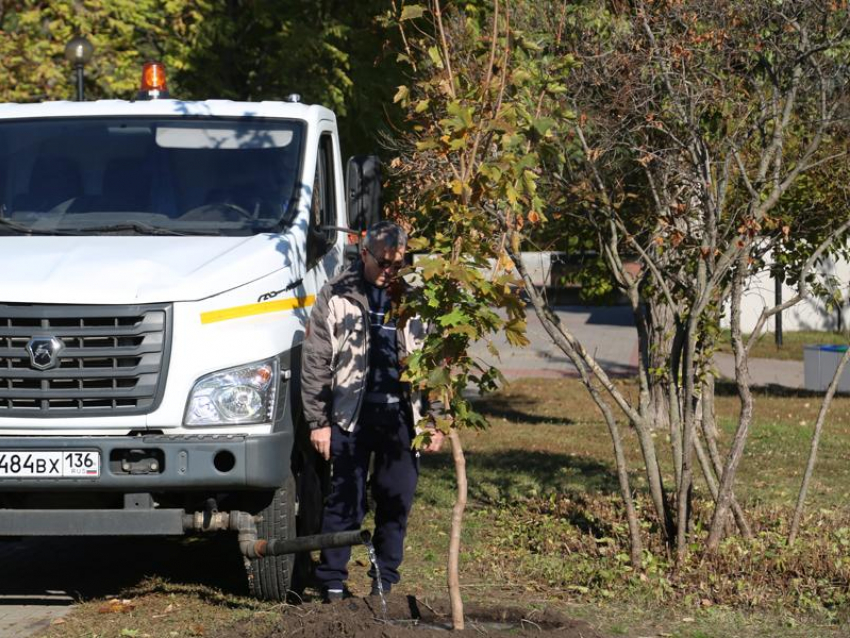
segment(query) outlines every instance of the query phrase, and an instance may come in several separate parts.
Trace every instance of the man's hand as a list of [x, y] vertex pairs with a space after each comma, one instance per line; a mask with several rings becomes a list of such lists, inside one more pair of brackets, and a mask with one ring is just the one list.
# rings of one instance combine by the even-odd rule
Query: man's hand
[[430, 443], [422, 448], [423, 451], [427, 453], [438, 452], [440, 449], [445, 438], [445, 435], [440, 431], [436, 430], [430, 432]]
[[331, 427], [329, 426], [320, 428], [310, 431], [310, 442], [314, 448], [327, 462], [330, 458]]

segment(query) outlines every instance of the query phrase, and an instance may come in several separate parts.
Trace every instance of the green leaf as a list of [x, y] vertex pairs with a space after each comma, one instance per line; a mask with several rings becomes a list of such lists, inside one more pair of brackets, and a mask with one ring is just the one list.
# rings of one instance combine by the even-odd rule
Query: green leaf
[[461, 324], [452, 327], [447, 331], [451, 334], [457, 334], [465, 336], [473, 340], [478, 338], [478, 334], [474, 327], [470, 325], [466, 324]]
[[402, 102], [403, 103], [408, 99], [409, 95], [409, 88], [403, 85], [397, 87], [397, 91], [393, 99], [393, 102], [396, 103]]
[[544, 136], [557, 125], [554, 119], [546, 117], [541, 117], [534, 120], [533, 125], [534, 129], [542, 136]]
[[415, 450], [421, 449], [427, 445], [430, 440], [430, 436], [427, 432], [423, 431], [416, 435], [413, 440], [411, 444], [411, 448]]
[[453, 422], [451, 419], [438, 417], [434, 419], [436, 428], [445, 434], [447, 434], [450, 432]]
[[428, 55], [432, 62], [437, 68], [442, 69], [444, 68], [444, 64], [439, 50], [436, 46], [433, 46], [428, 49]]
[[451, 312], [442, 316], [439, 320], [440, 325], [445, 326], [452, 326], [465, 323], [468, 323], [468, 318], [464, 314], [461, 309], [455, 309]]
[[444, 367], [432, 369], [428, 376], [428, 384], [433, 387], [444, 385], [449, 385], [451, 381], [450, 371]]
[[407, 245], [408, 249], [414, 251], [418, 251], [425, 250], [428, 246], [429, 242], [428, 238], [424, 237], [413, 237], [408, 240]]
[[408, 5], [403, 8], [399, 20], [402, 21], [420, 18], [426, 13], [426, 8], [420, 5]]
[[531, 74], [527, 71], [523, 69], [516, 69], [512, 74], [512, 80], [516, 85], [521, 85], [527, 82], [531, 79]]

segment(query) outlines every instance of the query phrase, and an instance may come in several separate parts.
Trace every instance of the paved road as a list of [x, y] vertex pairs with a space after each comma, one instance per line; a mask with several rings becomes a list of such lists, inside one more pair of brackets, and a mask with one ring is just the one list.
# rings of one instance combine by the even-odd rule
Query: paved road
[[[602, 307], [566, 306], [556, 310], [560, 320], [586, 347], [609, 373], [615, 375], [631, 375], [636, 373], [638, 362], [638, 343], [631, 312], [627, 306]], [[493, 340], [500, 353], [500, 360], [493, 359], [483, 344], [477, 344], [473, 351], [483, 360], [495, 364], [507, 378], [538, 377], [573, 377], [577, 374], [575, 368], [563, 353], [554, 346], [534, 312], [528, 315], [527, 333], [531, 343], [526, 349], [511, 348], [502, 334]], [[754, 385], [778, 385], [790, 388], [803, 388], [803, 363], [796, 361], [778, 361], [766, 359], [751, 359], [750, 372]], [[722, 378], [734, 378], [734, 360], [731, 354], [717, 354], [715, 364]]]
[[[626, 306], [604, 307], [569, 306], [558, 309], [557, 313], [562, 323], [574, 334], [608, 371], [614, 374], [634, 374], [638, 361], [638, 343], [630, 309]], [[575, 369], [567, 358], [551, 341], [536, 315], [532, 311], [527, 318], [527, 335], [531, 343], [528, 347], [519, 349], [509, 345], [504, 335], [496, 335], [493, 341], [500, 354], [500, 360], [494, 359], [483, 344], [477, 344], [472, 351], [483, 360], [494, 364], [509, 378], [532, 377], [569, 377], [577, 375]]]
[[[122, 588], [134, 585], [145, 575], [155, 574], [181, 582], [193, 582], [217, 585], [235, 591], [243, 585], [240, 558], [229, 550], [204, 550], [205, 543], [191, 544], [189, 552], [175, 541], [147, 539], [31, 539], [14, 543], [0, 542], [0, 638], [21, 638], [39, 631], [55, 619], [67, 613], [75, 600], [118, 594]], [[630, 310], [623, 306], [606, 308], [572, 306], [558, 309], [559, 317], [611, 374], [634, 374], [638, 360], [638, 347]], [[511, 348], [502, 335], [494, 340], [501, 353], [500, 368], [508, 378], [575, 376], [575, 370], [565, 356], [553, 346], [533, 312], [528, 319], [529, 348], [520, 350]], [[803, 387], [803, 363], [754, 360], [750, 365], [754, 383]], [[716, 363], [723, 376], [731, 376], [733, 368], [731, 356], [718, 356]], [[474, 351], [484, 360], [493, 360], [485, 347], [478, 345]], [[219, 556], [217, 561], [209, 561], [212, 555]]]

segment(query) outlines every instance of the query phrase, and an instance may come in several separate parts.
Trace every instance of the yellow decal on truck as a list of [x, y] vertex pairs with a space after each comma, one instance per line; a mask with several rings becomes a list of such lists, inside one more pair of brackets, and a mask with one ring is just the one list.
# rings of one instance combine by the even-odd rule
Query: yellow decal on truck
[[201, 323], [206, 324], [257, 315], [291, 310], [297, 308], [305, 308], [313, 305], [315, 301], [315, 296], [311, 295], [304, 297], [295, 297], [274, 301], [244, 305], [201, 313]]

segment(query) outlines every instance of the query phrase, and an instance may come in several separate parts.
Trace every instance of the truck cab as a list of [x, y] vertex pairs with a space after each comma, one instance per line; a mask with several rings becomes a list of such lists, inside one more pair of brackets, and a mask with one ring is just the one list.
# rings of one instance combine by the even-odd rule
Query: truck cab
[[[261, 538], [282, 539], [316, 531], [316, 479], [304, 480], [312, 452], [299, 442], [299, 354], [312, 304], [321, 285], [344, 266], [349, 208], [335, 116], [326, 108], [293, 101], [244, 102], [158, 100], [0, 104], [0, 378], [0, 536], [65, 535], [177, 535], [215, 530], [221, 512], [248, 512]], [[282, 599], [291, 583], [292, 555], [245, 558], [250, 591], [261, 598]]]

